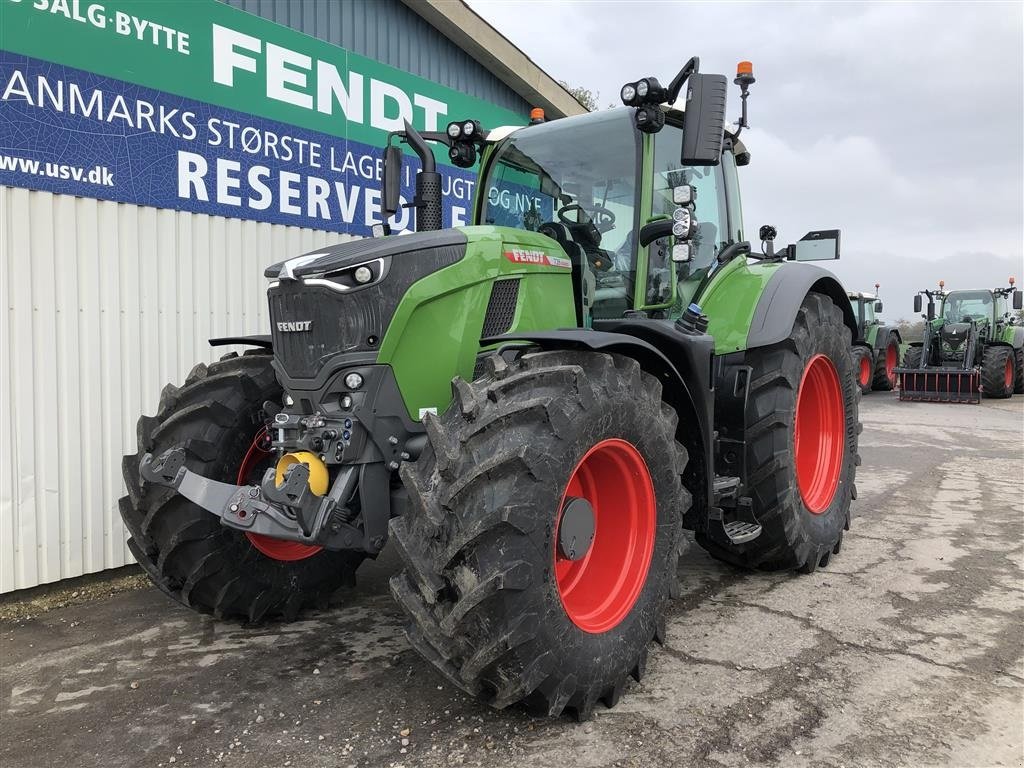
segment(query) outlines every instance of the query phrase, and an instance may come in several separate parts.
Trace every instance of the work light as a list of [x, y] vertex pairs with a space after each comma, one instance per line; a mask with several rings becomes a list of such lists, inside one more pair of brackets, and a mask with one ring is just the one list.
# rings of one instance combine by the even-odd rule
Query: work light
[[345, 386], [349, 389], [356, 390], [363, 386], [363, 376], [356, 372], [353, 372], [346, 375], [344, 379]]

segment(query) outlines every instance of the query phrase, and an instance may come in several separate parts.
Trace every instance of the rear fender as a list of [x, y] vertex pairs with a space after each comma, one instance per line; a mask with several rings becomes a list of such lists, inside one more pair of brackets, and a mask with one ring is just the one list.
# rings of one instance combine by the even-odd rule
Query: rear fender
[[884, 349], [890, 334], [895, 333], [898, 344], [902, 345], [903, 341], [900, 333], [897, 327], [893, 326], [879, 326], [875, 340], [875, 349], [880, 350]]
[[858, 336], [856, 317], [846, 292], [836, 277], [823, 268], [807, 263], [786, 263], [776, 270], [765, 286], [756, 305], [747, 336], [747, 349], [777, 344], [790, 336], [796, 316], [805, 297], [812, 292], [823, 294], [831, 299], [842, 311], [845, 325], [850, 328], [853, 338]]
[[683, 481], [694, 496], [692, 509], [702, 513], [711, 497], [713, 472], [712, 462], [713, 412], [714, 401], [712, 361], [713, 342], [707, 335], [683, 337], [662, 321], [616, 320], [600, 323], [606, 330], [566, 329], [553, 331], [518, 333], [481, 339], [482, 346], [527, 340], [545, 350], [585, 350], [623, 355], [635, 359], [644, 371], [661, 381], [664, 401], [676, 410], [679, 415], [677, 438], [688, 450], [689, 460]]

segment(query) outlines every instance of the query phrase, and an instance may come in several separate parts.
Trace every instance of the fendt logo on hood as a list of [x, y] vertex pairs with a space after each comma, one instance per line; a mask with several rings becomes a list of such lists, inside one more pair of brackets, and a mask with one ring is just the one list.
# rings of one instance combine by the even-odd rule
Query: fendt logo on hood
[[311, 330], [312, 320], [308, 320], [306, 321], [284, 321], [276, 323], [277, 329], [281, 332], [303, 332]]

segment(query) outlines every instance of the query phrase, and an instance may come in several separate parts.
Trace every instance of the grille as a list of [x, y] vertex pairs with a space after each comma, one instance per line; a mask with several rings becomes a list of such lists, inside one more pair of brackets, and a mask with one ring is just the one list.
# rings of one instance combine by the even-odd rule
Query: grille
[[[291, 377], [307, 378], [316, 376], [324, 359], [334, 354], [369, 349], [370, 336], [380, 337], [383, 326], [381, 314], [382, 308], [380, 291], [373, 288], [348, 294], [336, 292], [324, 287], [310, 286], [295, 282], [272, 289], [269, 294], [275, 355]], [[311, 322], [308, 331], [282, 332], [277, 327], [278, 320]]]
[[507, 279], [494, 281], [481, 333], [482, 338], [503, 334], [511, 328], [514, 319], [518, 301], [519, 279]]

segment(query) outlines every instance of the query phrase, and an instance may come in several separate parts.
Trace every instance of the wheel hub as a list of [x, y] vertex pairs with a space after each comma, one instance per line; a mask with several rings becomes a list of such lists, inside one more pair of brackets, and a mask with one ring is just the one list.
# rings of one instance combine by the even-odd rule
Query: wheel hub
[[599, 441], [580, 460], [572, 471], [559, 507], [553, 552], [556, 587], [567, 616], [580, 629], [594, 634], [604, 633], [622, 622], [631, 611], [645, 584], [653, 553], [656, 527], [656, 501], [651, 476], [643, 457], [635, 446], [621, 439], [612, 438]]
[[578, 561], [583, 559], [589, 551], [594, 538], [595, 528], [594, 508], [586, 499], [575, 497], [568, 497], [562, 509], [561, 518], [559, 526], [559, 551], [563, 558], [573, 561]]

